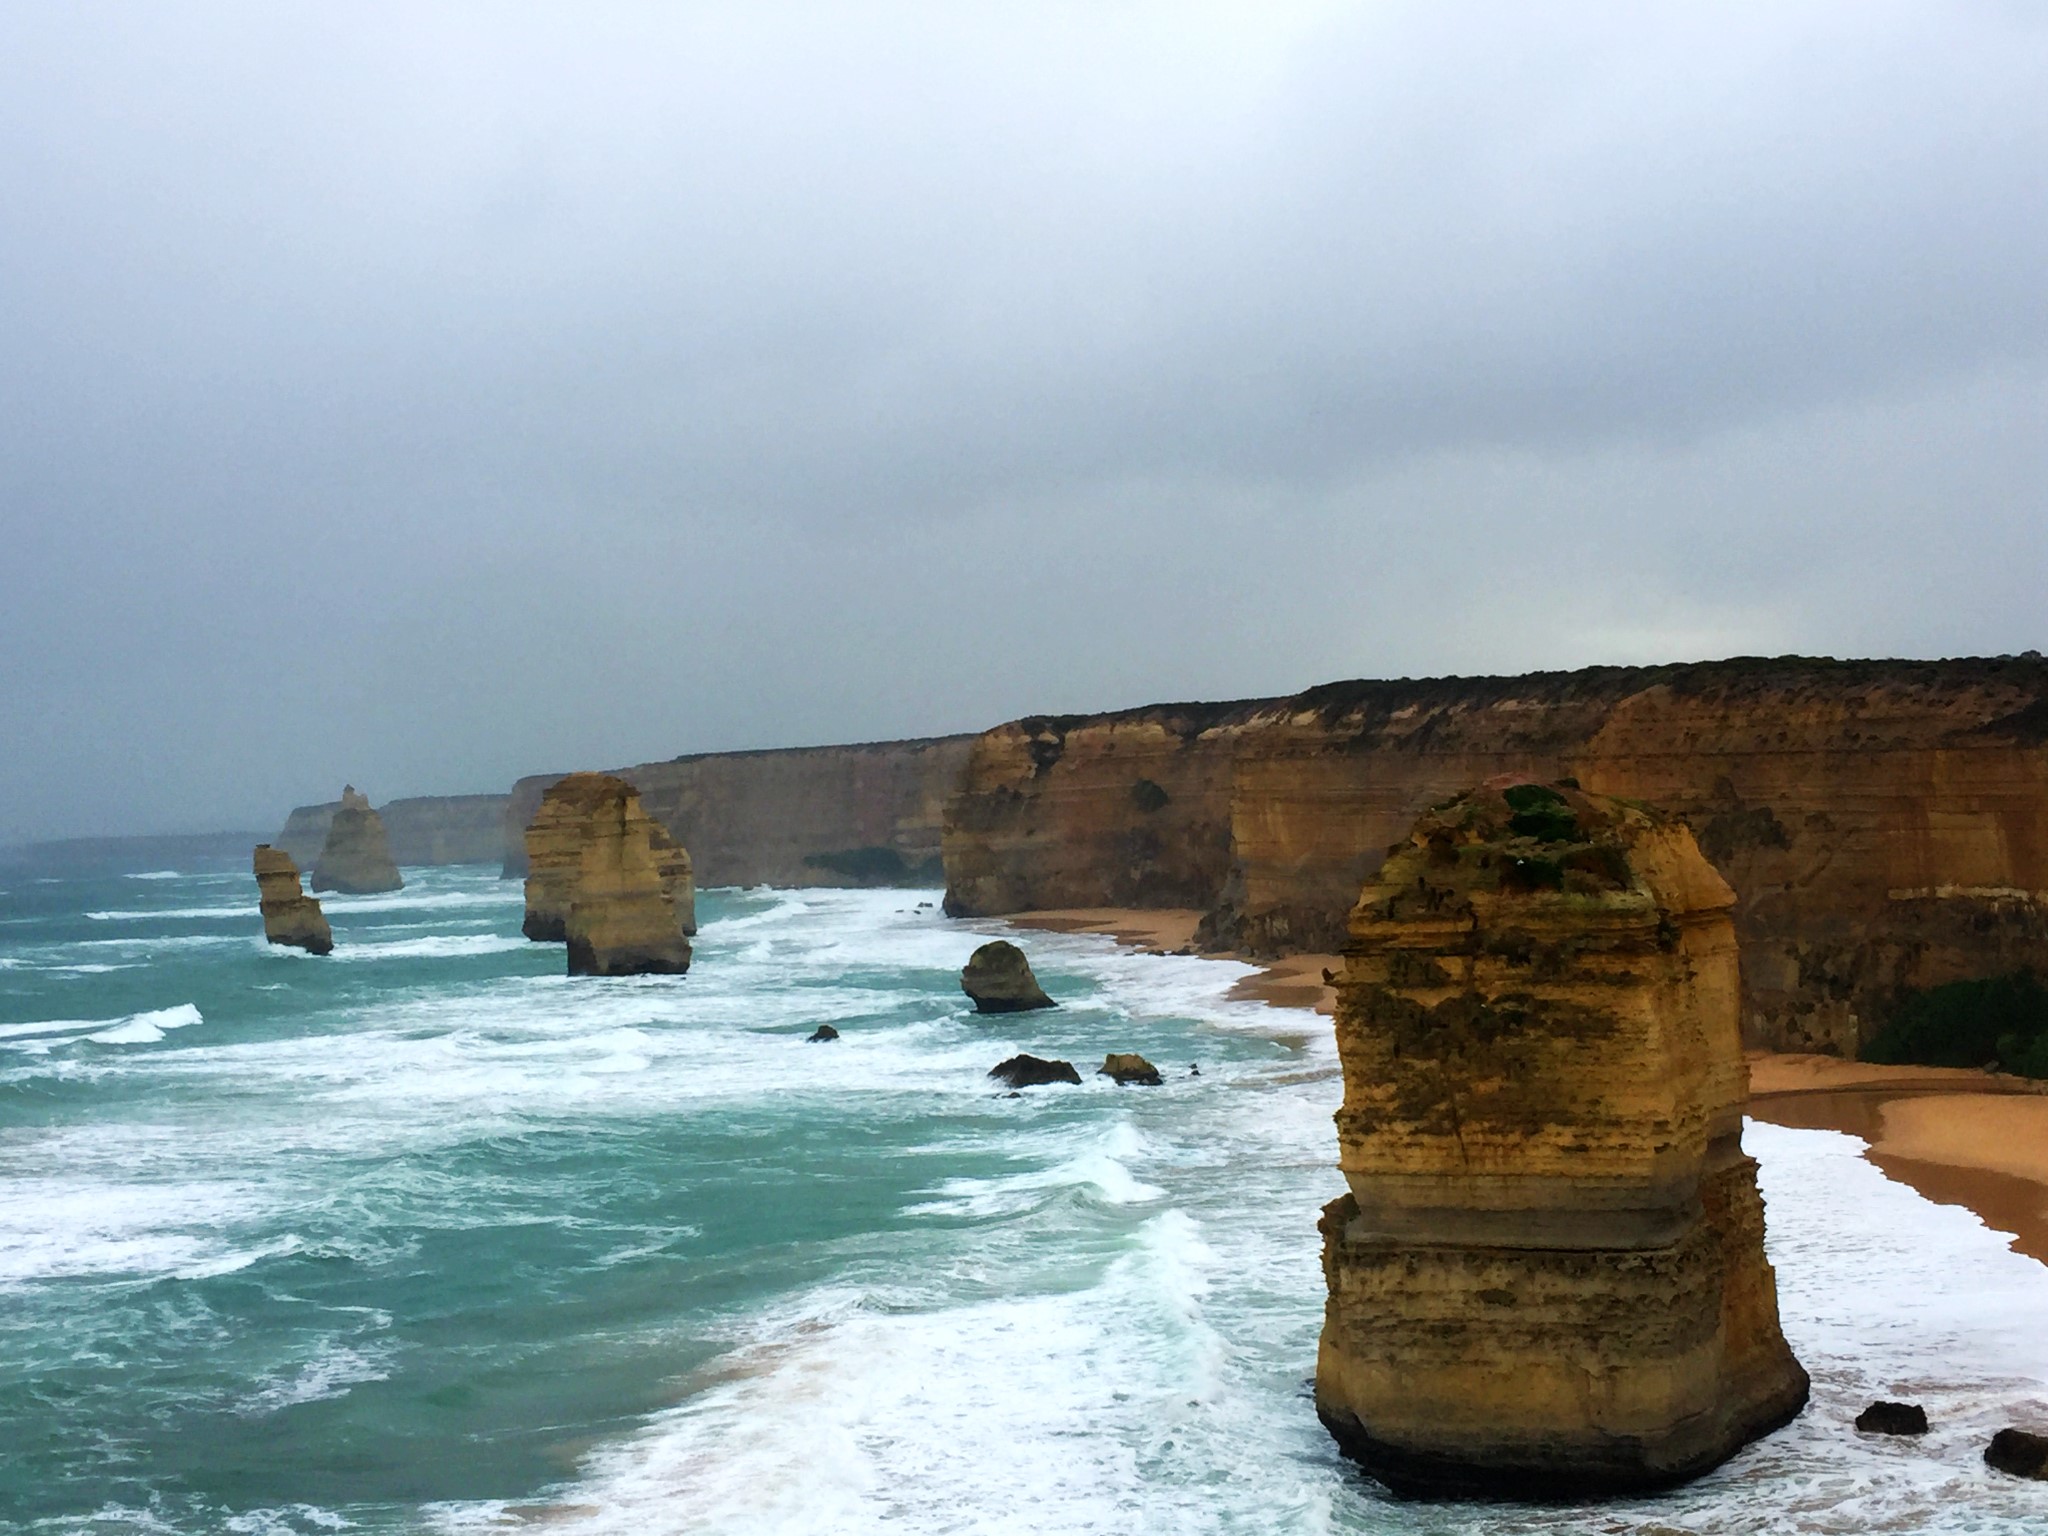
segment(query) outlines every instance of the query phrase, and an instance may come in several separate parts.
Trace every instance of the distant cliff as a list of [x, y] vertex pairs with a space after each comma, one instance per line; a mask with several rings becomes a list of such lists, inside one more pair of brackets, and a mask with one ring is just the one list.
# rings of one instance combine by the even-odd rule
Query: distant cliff
[[[504, 854], [503, 826], [507, 795], [501, 794], [454, 796], [425, 796], [395, 800], [379, 807], [393, 859], [402, 866], [501, 862]], [[281, 832], [271, 841], [302, 866], [318, 860], [340, 801], [294, 808]]]
[[1840, 662], [1786, 658], [1491, 678], [1330, 684], [1290, 698], [1022, 719], [978, 737], [943, 833], [949, 911], [966, 916], [1085, 905], [1198, 907], [1209, 943], [1263, 953], [1342, 947], [1346, 914], [1389, 846], [1430, 805], [1499, 773], [1575, 779], [1590, 791], [1648, 801], [1680, 815], [1737, 894], [1748, 1038], [1781, 1047], [1851, 1050], [1905, 989], [2048, 963], [2048, 664], [2032, 657], [1940, 662]]
[[[697, 886], [772, 884], [785, 886], [942, 884], [940, 845], [944, 806], [958, 785], [976, 737], [956, 736], [865, 744], [696, 755], [610, 770], [636, 787], [646, 808], [691, 854]], [[507, 878], [526, 874], [524, 834], [546, 790], [562, 775], [539, 775], [519, 780], [505, 806], [501, 836]]]

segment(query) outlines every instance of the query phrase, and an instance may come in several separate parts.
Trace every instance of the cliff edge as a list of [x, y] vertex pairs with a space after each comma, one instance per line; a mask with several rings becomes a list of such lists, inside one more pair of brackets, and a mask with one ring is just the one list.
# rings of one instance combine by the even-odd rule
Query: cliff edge
[[1493, 678], [1337, 683], [1281, 699], [1156, 706], [1101, 715], [1030, 717], [977, 737], [943, 829], [948, 911], [967, 917], [1098, 905], [1203, 909], [1205, 943], [1264, 956], [1340, 947], [1353, 897], [1426, 807], [1497, 774], [1576, 780], [1592, 791], [1646, 800], [1679, 817], [1732, 888], [1742, 953], [1744, 1037], [1755, 1046], [1852, 1054], [1908, 991], [2048, 963], [2048, 665], [2035, 656], [1934, 662], [1760, 659]]

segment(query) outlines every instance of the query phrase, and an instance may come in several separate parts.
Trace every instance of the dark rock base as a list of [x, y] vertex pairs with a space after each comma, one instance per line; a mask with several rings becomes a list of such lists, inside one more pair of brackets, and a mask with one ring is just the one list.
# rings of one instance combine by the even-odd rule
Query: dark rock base
[[1517, 1448], [1475, 1446], [1455, 1456], [1419, 1451], [1375, 1439], [1356, 1418], [1318, 1405], [1318, 1415], [1344, 1455], [1399, 1497], [1417, 1500], [1469, 1500], [1562, 1503], [1663, 1491], [1683, 1485], [1713, 1469], [1748, 1444], [1788, 1424], [1806, 1405], [1809, 1390], [1802, 1370], [1796, 1394], [1756, 1404], [1748, 1417], [1730, 1422], [1722, 1434], [1688, 1451], [1675, 1445], [1624, 1438], [1558, 1447], [1552, 1456]]
[[606, 976], [625, 976], [655, 974], [685, 974], [691, 962], [691, 948], [680, 940], [673, 946], [627, 949], [598, 952], [586, 942], [569, 939], [567, 973], [571, 975]]

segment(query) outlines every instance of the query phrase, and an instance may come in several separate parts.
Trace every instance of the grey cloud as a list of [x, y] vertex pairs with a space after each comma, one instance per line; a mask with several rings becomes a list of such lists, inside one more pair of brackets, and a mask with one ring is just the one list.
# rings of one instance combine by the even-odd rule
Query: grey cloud
[[2043, 519], [2048, 22], [2017, 4], [661, 7], [17, 7], [0, 34], [0, 592], [3, 835], [256, 822], [351, 775], [381, 794], [492, 787], [525, 770], [713, 748], [974, 727], [1024, 710], [1292, 688], [1338, 673], [1500, 669], [1720, 650], [1996, 650], [2034, 644]]

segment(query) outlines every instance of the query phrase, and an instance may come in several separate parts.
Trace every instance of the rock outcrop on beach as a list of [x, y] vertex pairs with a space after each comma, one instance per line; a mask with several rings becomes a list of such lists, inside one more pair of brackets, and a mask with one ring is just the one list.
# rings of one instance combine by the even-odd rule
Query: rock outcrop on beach
[[1064, 1060], [1040, 1058], [1027, 1053], [1014, 1056], [998, 1064], [987, 1075], [1013, 1089], [1057, 1083], [1080, 1085], [1080, 1075], [1072, 1063]]
[[[400, 866], [434, 866], [464, 864], [502, 864], [505, 856], [505, 815], [509, 796], [505, 794], [408, 797], [390, 801], [377, 808], [385, 828], [391, 855]], [[288, 852], [302, 868], [318, 860], [340, 801], [295, 807], [272, 844]]]
[[298, 867], [287, 853], [268, 844], [256, 844], [253, 856], [253, 871], [259, 886], [260, 908], [266, 939], [271, 944], [299, 947], [315, 955], [329, 954], [334, 948], [331, 928], [317, 900], [304, 893]]
[[1399, 1493], [1569, 1498], [1667, 1486], [1694, 1476], [1793, 1416], [1807, 1399], [1807, 1377], [1782, 1339], [1753, 1163], [1740, 1146], [1747, 1078], [1739, 1041], [1734, 896], [1683, 825], [1632, 805], [1562, 787], [1518, 783], [1472, 791], [1428, 812], [1364, 887], [1352, 911], [1335, 1023], [1346, 1092], [1336, 1123], [1348, 1193], [1324, 1211], [1327, 1306], [1316, 1380], [1317, 1409], [1344, 1451]]
[[1042, 990], [1022, 950], [1007, 941], [995, 940], [977, 947], [962, 971], [960, 986], [981, 1013], [1007, 1013], [1054, 1007], [1056, 1003]]
[[546, 794], [527, 833], [530, 860], [523, 931], [529, 939], [567, 943], [569, 974], [616, 975], [687, 972], [692, 957], [684, 926], [695, 906], [688, 856], [645, 811], [633, 786], [611, 775], [578, 772], [559, 780]]
[[371, 894], [401, 889], [404, 883], [390, 849], [383, 821], [366, 798], [351, 786], [345, 786], [341, 800], [331, 820], [311, 881], [314, 892], [331, 890], [343, 894]]
[[1162, 1084], [1162, 1078], [1157, 1068], [1144, 1057], [1136, 1053], [1109, 1053], [1096, 1074], [1110, 1077], [1118, 1086], [1134, 1085], [1155, 1086]]
[[[693, 755], [612, 770], [639, 790], [648, 812], [693, 855], [699, 882], [707, 885], [848, 886], [936, 886], [943, 883], [939, 841], [945, 804], [956, 789], [974, 737], [958, 736], [863, 744]], [[556, 775], [535, 775], [515, 784], [505, 814], [505, 876], [512, 878], [526, 874], [523, 833]]]
[[961, 917], [1083, 906], [1202, 909], [1204, 943], [1265, 956], [1340, 948], [1349, 906], [1388, 848], [1428, 806], [1499, 773], [1575, 778], [1589, 790], [1649, 801], [1682, 818], [1736, 894], [1746, 1039], [1759, 1046], [1853, 1054], [1906, 991], [2048, 965], [2048, 663], [2031, 657], [1935, 662], [1843, 662], [1786, 658], [1484, 678], [1331, 684], [1285, 699], [1021, 719], [978, 737], [945, 824], [947, 911]]

